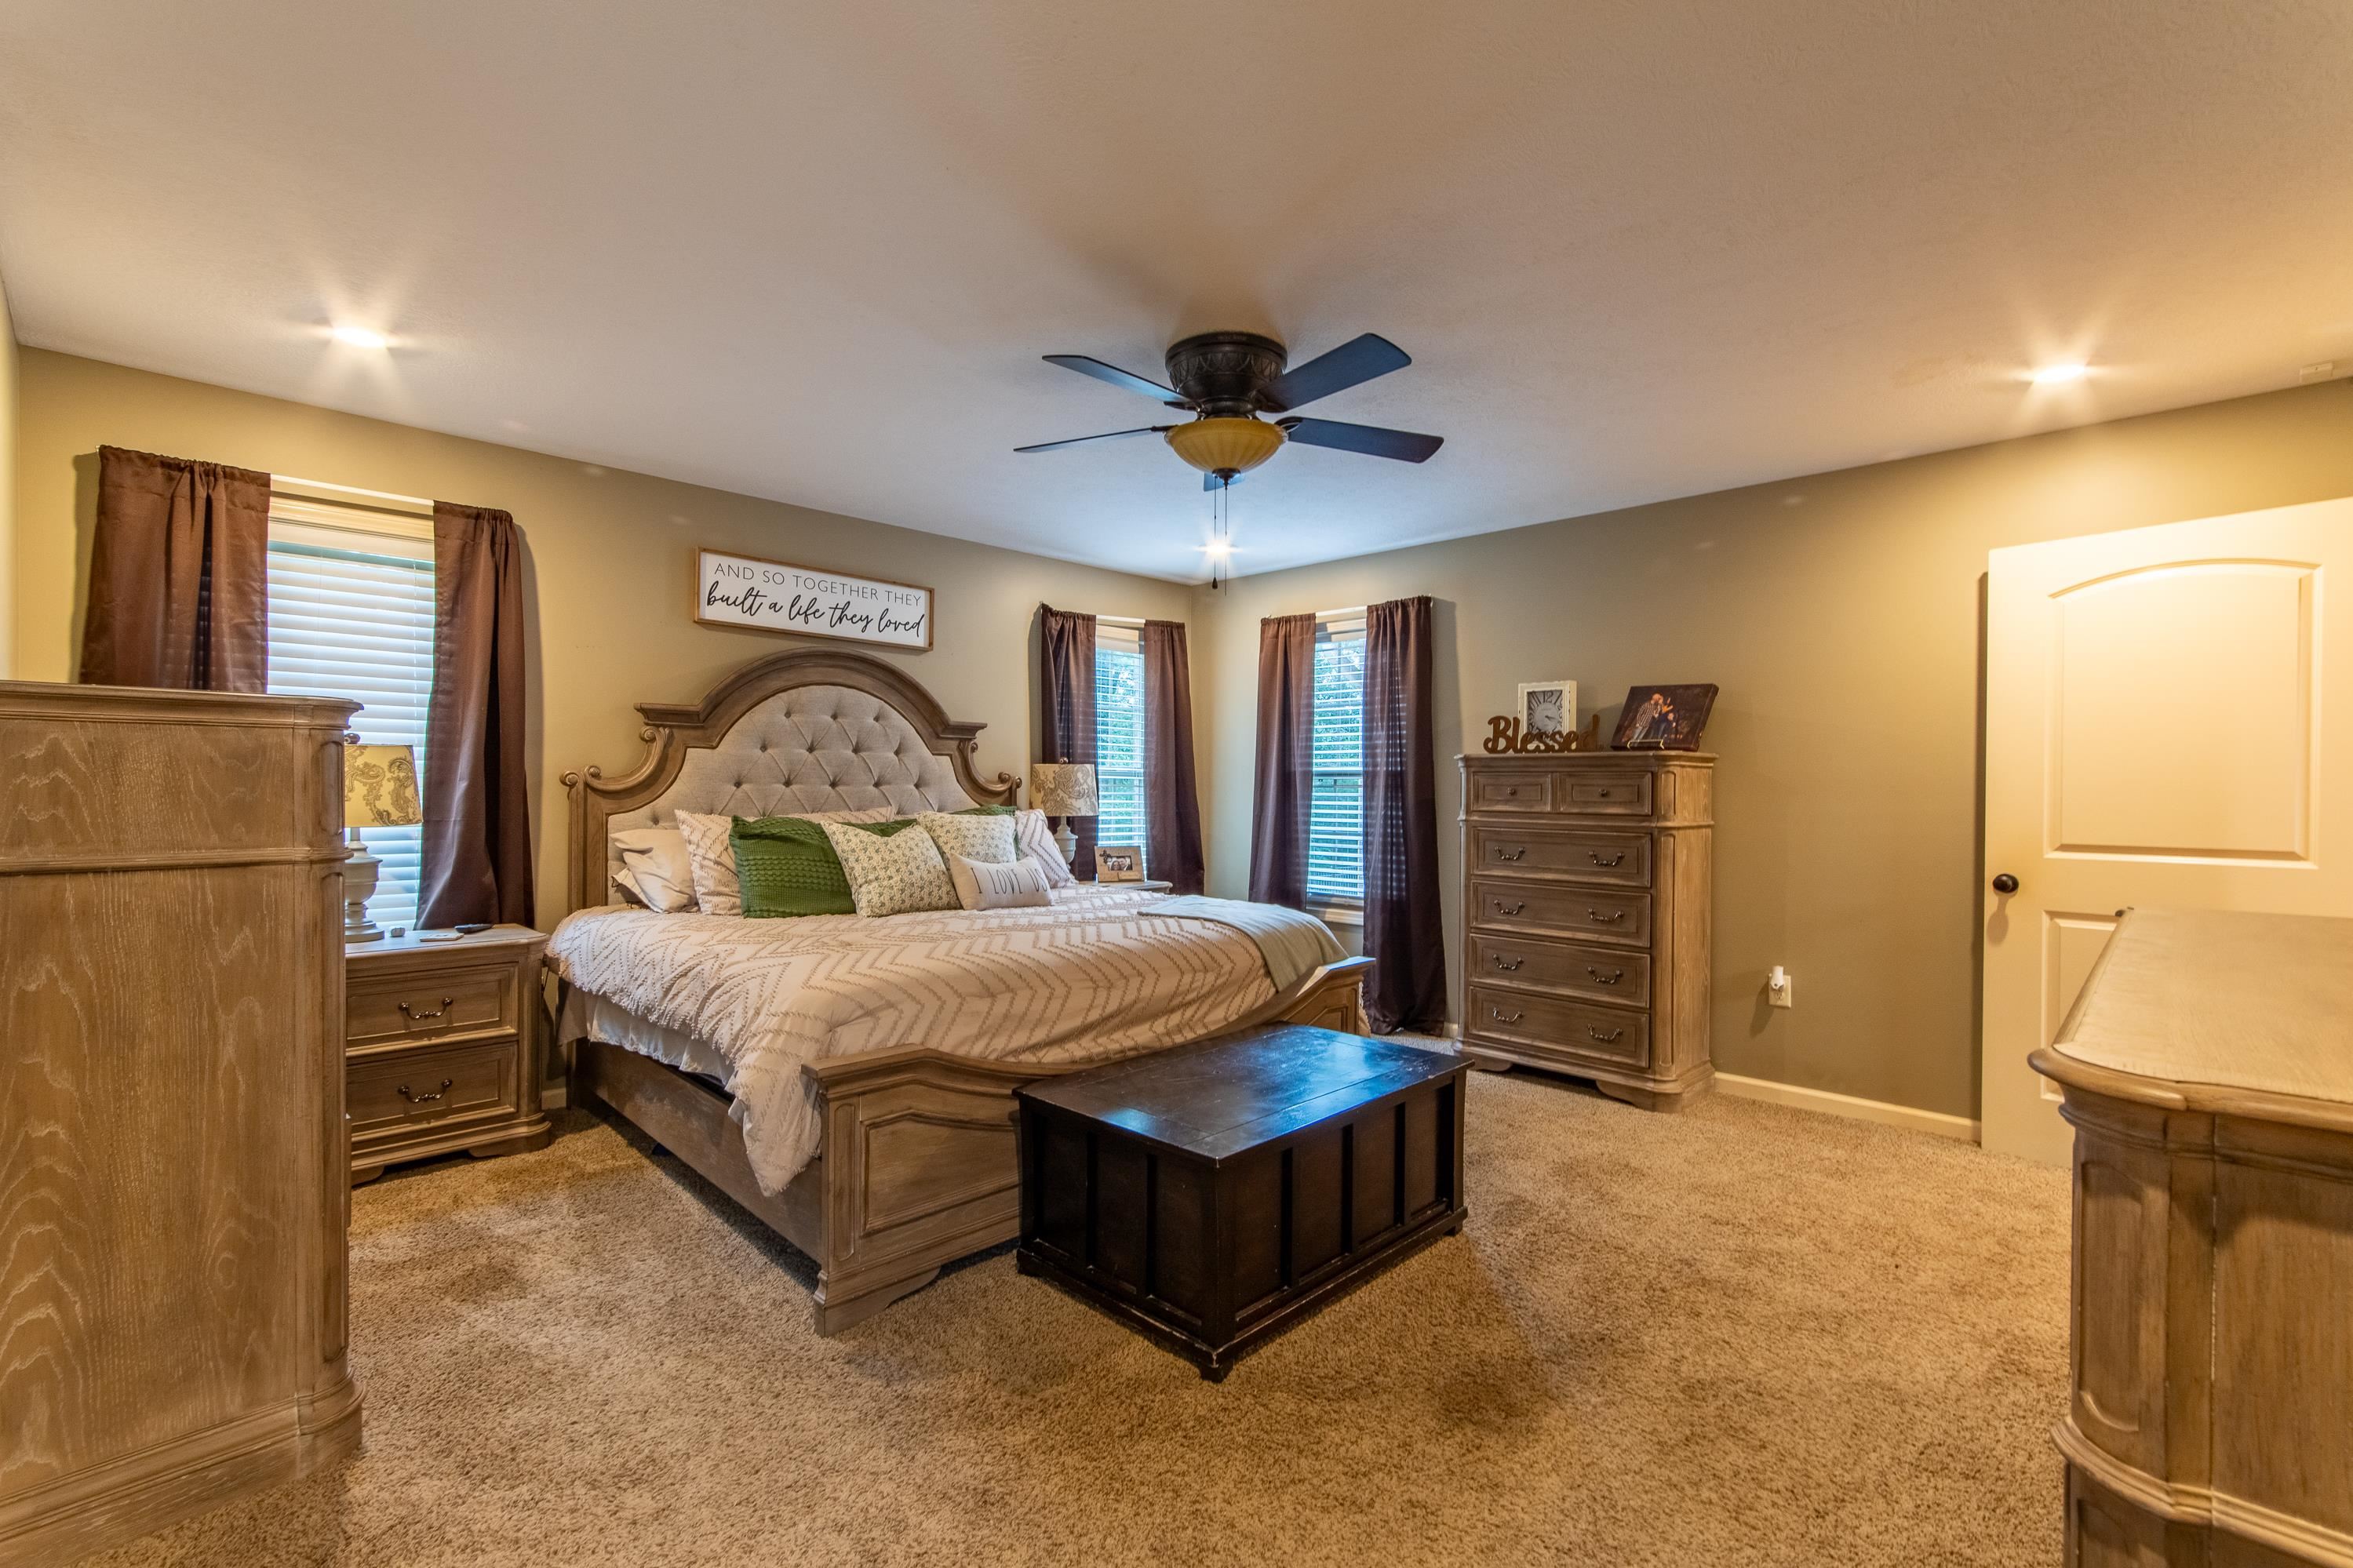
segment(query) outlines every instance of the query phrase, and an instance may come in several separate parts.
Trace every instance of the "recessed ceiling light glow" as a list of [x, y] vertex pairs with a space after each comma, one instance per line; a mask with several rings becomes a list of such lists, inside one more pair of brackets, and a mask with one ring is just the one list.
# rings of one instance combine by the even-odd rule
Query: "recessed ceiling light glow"
[[2032, 372], [2029, 379], [2036, 385], [2051, 385], [2070, 383], [2084, 379], [2089, 373], [2089, 366], [2080, 362], [2064, 362], [2042, 366]]
[[353, 325], [337, 325], [332, 327], [331, 334], [334, 340], [349, 345], [364, 349], [382, 350], [389, 347], [390, 340], [385, 334], [365, 328]]
[[1230, 542], [1223, 540], [1216, 540], [1204, 546], [1206, 552], [1213, 559], [1224, 559], [1231, 554], [1231, 547]]

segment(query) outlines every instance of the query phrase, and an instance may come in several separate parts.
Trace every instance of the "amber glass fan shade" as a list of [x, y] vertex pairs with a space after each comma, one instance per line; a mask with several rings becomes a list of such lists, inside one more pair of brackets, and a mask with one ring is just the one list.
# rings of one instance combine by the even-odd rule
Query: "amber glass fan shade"
[[1249, 417], [1208, 417], [1171, 427], [1165, 437], [1181, 460], [1204, 473], [1240, 473], [1255, 468], [1275, 454], [1284, 440], [1284, 431], [1279, 426]]

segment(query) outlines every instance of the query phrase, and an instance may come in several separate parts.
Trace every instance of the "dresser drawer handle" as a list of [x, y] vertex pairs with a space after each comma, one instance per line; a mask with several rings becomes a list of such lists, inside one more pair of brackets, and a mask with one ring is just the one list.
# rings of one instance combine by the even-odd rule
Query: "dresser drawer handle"
[[1508, 905], [1498, 900], [1495, 903], [1495, 910], [1498, 914], [1507, 917], [1515, 916], [1525, 909], [1525, 901], [1515, 902]]
[[425, 1022], [443, 1016], [453, 1003], [454, 997], [445, 995], [441, 1000], [439, 1008], [427, 1012], [413, 1011], [410, 1003], [404, 1001], [397, 1004], [398, 1011], [412, 1022]]
[[1505, 1024], [1514, 1024], [1522, 1020], [1525, 1013], [1515, 1011], [1507, 1016], [1501, 1009], [1491, 1006], [1491, 1015], [1495, 1021]]
[[1525, 963], [1524, 958], [1515, 958], [1507, 963], [1501, 954], [1493, 954], [1492, 958], [1493, 965], [1498, 971], [1510, 972], [1515, 971]]
[[1526, 851], [1525, 847], [1517, 847], [1507, 853], [1498, 846], [1496, 849], [1496, 857], [1499, 860], [1515, 862], [1523, 859]]
[[1588, 851], [1588, 857], [1594, 866], [1605, 868], [1614, 868], [1621, 864], [1625, 857], [1625, 851], [1620, 851], [1611, 858], [1605, 859], [1596, 851]]
[[1606, 913], [1588, 907], [1588, 913], [1589, 921], [1598, 924], [1612, 924], [1623, 921], [1627, 912], [1622, 909]]
[[1611, 1044], [1622, 1037], [1624, 1031], [1622, 1027], [1614, 1028], [1605, 1033], [1597, 1027], [1588, 1025], [1586, 1029], [1589, 1038], [1599, 1044]]
[[421, 1094], [413, 1093], [409, 1087], [404, 1084], [398, 1086], [397, 1092], [403, 1099], [418, 1105], [426, 1104], [439, 1100], [452, 1086], [453, 1080], [445, 1077], [437, 1090]]
[[1622, 968], [1610, 971], [1607, 974], [1596, 966], [1588, 966], [1588, 973], [1596, 983], [1605, 985], [1615, 985], [1620, 983], [1624, 977], [1625, 972]]
[[1516, 797], [1519, 792], [1517, 786], [1512, 786], [1507, 788], [1504, 792], [1507, 796]]
[[1607, 799], [1611, 797], [1611, 791], [1606, 787], [1597, 790], [1597, 798]]

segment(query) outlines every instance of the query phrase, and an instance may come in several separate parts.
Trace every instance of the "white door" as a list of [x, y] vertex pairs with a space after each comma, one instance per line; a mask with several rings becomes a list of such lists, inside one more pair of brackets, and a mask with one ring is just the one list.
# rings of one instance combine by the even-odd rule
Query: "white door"
[[[2332, 833], [2353, 835], [2353, 499], [1993, 551], [1988, 574], [1982, 1133], [1986, 1148], [2061, 1164], [2071, 1148], [2053, 1089], [2025, 1065], [2028, 1052], [2053, 1038], [2123, 908], [2165, 906], [2353, 915], [2353, 845]], [[2325, 743], [2334, 735], [2342, 758], [2332, 769]]]

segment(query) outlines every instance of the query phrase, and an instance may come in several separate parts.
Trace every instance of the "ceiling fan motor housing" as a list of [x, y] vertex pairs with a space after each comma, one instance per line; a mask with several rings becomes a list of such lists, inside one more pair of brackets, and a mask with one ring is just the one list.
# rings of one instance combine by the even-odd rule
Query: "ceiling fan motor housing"
[[1260, 401], [1260, 390], [1282, 374], [1287, 363], [1287, 350], [1280, 342], [1258, 334], [1235, 331], [1200, 333], [1179, 341], [1167, 349], [1166, 364], [1171, 384], [1206, 418], [1253, 416], [1269, 405]]

